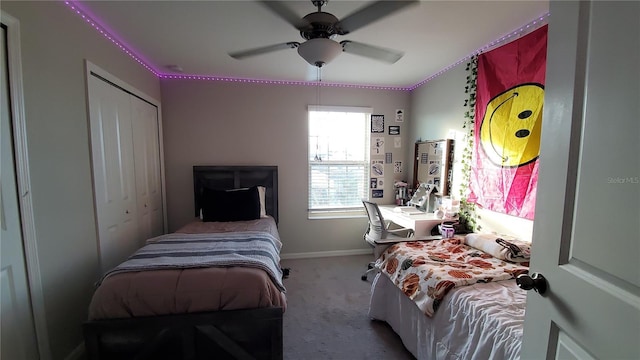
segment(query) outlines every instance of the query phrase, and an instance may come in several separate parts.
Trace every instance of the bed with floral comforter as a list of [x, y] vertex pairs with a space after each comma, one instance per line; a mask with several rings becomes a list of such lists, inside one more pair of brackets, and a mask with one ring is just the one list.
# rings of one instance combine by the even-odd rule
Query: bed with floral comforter
[[478, 249], [465, 244], [463, 237], [429, 241], [400, 242], [387, 248], [377, 261], [375, 266], [387, 277], [428, 316], [432, 316], [440, 305], [445, 295], [454, 288], [477, 283], [486, 283], [517, 278], [518, 275], [528, 272], [528, 263], [511, 263], [494, 257]]

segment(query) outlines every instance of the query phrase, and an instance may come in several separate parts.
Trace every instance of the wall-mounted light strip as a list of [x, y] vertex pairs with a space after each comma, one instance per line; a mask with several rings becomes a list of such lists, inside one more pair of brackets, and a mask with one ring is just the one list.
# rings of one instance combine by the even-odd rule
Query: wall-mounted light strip
[[68, 0], [63, 2], [87, 23], [107, 39], [110, 41], [133, 59], [156, 76], [160, 76], [160, 73], [151, 66], [132, 50], [131, 51], [131, 46], [127, 46], [124, 42], [113, 35], [114, 31], [108, 30], [106, 26], [95, 20], [95, 16], [90, 16], [88, 11], [81, 6], [79, 2], [70, 0]]
[[265, 84], [278, 85], [317, 86], [344, 88], [371, 89], [372, 90], [387, 90], [410, 91], [414, 90], [471, 58], [473, 56], [489, 50], [508, 41], [515, 37], [532, 31], [547, 23], [546, 19], [551, 14], [547, 13], [518, 29], [480, 48], [469, 55], [448, 66], [418, 83], [408, 87], [381, 86], [339, 83], [300, 81], [274, 80], [230, 77], [201, 75], [187, 75], [165, 74], [161, 73], [150, 65], [148, 61], [143, 60], [142, 57], [132, 50], [131, 46], [127, 46], [124, 41], [118, 39], [113, 35], [114, 31], [109, 31], [106, 26], [94, 20], [95, 16], [90, 16], [88, 11], [81, 6], [77, 0], [66, 0], [64, 3], [97, 31], [137, 62], [156, 76], [161, 79], [199, 80]]
[[115, 31], [108, 30], [106, 26], [95, 19], [86, 8], [82, 7], [79, 1], [73, 0], [67, 0], [63, 2], [73, 11], [102, 35], [145, 68], [161, 79], [177, 79], [200, 80], [217, 81], [266, 84], [277, 85], [291, 85], [314, 86], [382, 90], [395, 90], [406, 91], [410, 88], [404, 87], [382, 86], [319, 82], [277, 80], [227, 77], [223, 76], [197, 75], [187, 75], [165, 74], [161, 73], [144, 60], [132, 50], [131, 46], [125, 45], [124, 41], [119, 39], [114, 35]]
[[405, 87], [377, 86], [373, 85], [363, 85], [339, 83], [334, 83], [311, 81], [272, 80], [264, 79], [244, 78], [217, 76], [193, 75], [161, 74], [157, 76], [162, 79], [198, 80], [219, 81], [231, 82], [248, 83], [268, 84], [275, 85], [289, 85], [333, 87], [346, 88], [371, 89], [378, 90], [400, 90], [405, 91], [409, 89]]
[[468, 61], [472, 56], [477, 55], [497, 47], [511, 40], [515, 40], [515, 38], [533, 31], [547, 23], [547, 19], [550, 15], [550, 13], [546, 13], [532, 21], [502, 37], [489, 43], [463, 58], [416, 84], [407, 88], [410, 91], [415, 89], [425, 84], [431, 80], [439, 76], [464, 62]]

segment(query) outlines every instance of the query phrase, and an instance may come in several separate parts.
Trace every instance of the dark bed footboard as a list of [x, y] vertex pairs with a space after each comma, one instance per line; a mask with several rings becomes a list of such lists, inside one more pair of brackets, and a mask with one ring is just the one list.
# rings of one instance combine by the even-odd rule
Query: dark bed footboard
[[86, 322], [83, 327], [88, 359], [94, 360], [155, 359], [188, 360], [195, 359], [283, 359], [283, 311], [280, 307], [239, 310], [234, 310], [189, 314], [92, 321]]

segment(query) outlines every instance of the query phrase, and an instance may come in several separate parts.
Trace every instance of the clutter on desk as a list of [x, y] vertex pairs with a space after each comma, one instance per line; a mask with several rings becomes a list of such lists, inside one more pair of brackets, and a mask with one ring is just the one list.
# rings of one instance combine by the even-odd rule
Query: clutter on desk
[[402, 206], [406, 205], [407, 201], [408, 198], [409, 200], [408, 184], [406, 182], [402, 181], [397, 181], [394, 183], [395, 193], [395, 201], [396, 205], [401, 206]]

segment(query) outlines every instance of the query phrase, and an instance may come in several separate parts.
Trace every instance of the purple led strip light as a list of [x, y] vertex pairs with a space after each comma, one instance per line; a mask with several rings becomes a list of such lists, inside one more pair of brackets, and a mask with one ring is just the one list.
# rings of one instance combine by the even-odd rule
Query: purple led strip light
[[78, 1], [72, 0], [67, 0], [63, 2], [73, 11], [89, 24], [97, 31], [109, 40], [137, 62], [156, 76], [161, 79], [175, 79], [198, 80], [219, 81], [249, 83], [273, 84], [282, 85], [295, 85], [316, 86], [335, 87], [386, 90], [409, 90], [405, 87], [398, 87], [348, 84], [319, 82], [274, 80], [230, 77], [201, 75], [187, 75], [165, 74], [161, 73], [150, 65], [148, 61], [142, 60], [141, 57], [131, 50], [131, 46], [124, 45], [124, 41], [118, 39], [113, 35], [114, 31], [109, 31], [106, 26], [94, 20], [95, 16], [91, 16], [89, 11], [82, 7]]
[[202, 80], [215, 81], [237, 82], [244, 83], [254, 83], [267, 84], [290, 85], [315, 86], [350, 88], [368, 89], [387, 90], [400, 90], [407, 91], [407, 87], [376, 86], [374, 85], [363, 85], [339, 83], [316, 82], [312, 81], [274, 80], [247, 78], [227, 77], [217, 76], [193, 75], [159, 74], [158, 77], [164, 79]]
[[104, 25], [98, 23], [92, 16], [88, 15], [88, 11], [81, 7], [77, 2], [68, 0], [64, 2], [67, 6], [101, 34], [137, 62], [155, 75], [160, 76], [159, 72], [149, 65], [147, 61], [142, 60], [141, 57], [136, 54], [129, 47], [124, 45], [124, 42], [118, 39], [112, 34], [113, 32], [106, 29]]
[[469, 60], [472, 56], [480, 54], [491, 49], [515, 36], [517, 36], [527, 31], [532, 31], [542, 26], [547, 23], [546, 18], [550, 16], [550, 13], [546, 13], [527, 24], [517, 30], [513, 31], [499, 39], [493, 41], [478, 49], [471, 54], [463, 58], [416, 84], [406, 89], [411, 91], [423, 85], [431, 80], [464, 62]]
[[87, 10], [83, 8], [74, 0], [68, 0], [63, 2], [97, 31], [137, 62], [156, 76], [161, 79], [201, 80], [214, 81], [287, 85], [317, 86], [382, 90], [388, 90], [411, 91], [423, 85], [472, 57], [498, 45], [515, 36], [519, 35], [528, 30], [532, 30], [545, 24], [545, 19], [551, 14], [547, 13], [518, 29], [480, 48], [471, 54], [461, 59], [418, 83], [408, 87], [402, 87], [382, 86], [335, 83], [300, 81], [269, 80], [263, 79], [242, 78], [215, 76], [191, 75], [162, 74], [151, 66], [132, 50], [130, 50], [130, 46], [125, 46], [123, 41], [117, 39], [112, 35], [113, 31], [108, 31], [104, 25], [100, 24], [89, 15]]

